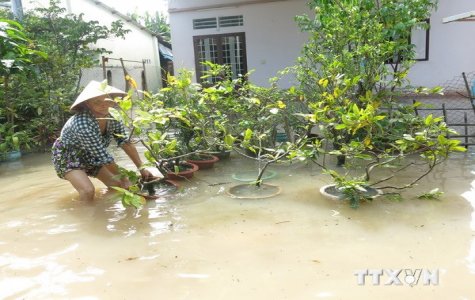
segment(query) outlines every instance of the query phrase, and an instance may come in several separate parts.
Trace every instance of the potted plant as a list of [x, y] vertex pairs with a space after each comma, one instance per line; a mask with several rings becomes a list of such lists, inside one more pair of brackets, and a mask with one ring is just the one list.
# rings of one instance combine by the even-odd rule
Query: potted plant
[[169, 179], [159, 178], [152, 178], [144, 181], [137, 172], [125, 169], [126, 168], [119, 167], [120, 174], [119, 176], [128, 178], [132, 185], [127, 189], [116, 187], [112, 187], [121, 194], [121, 201], [124, 207], [133, 207], [138, 208], [142, 207], [146, 200], [152, 200], [166, 197], [176, 192], [180, 188], [180, 184], [177, 182]]
[[[402, 190], [413, 186], [429, 173], [453, 151], [464, 151], [457, 140], [451, 140], [444, 137], [449, 133], [454, 134], [441, 119], [430, 115], [425, 118], [413, 114], [413, 107], [398, 103], [398, 90], [408, 85], [407, 74], [414, 57], [414, 47], [408, 41], [412, 27], [426, 26], [425, 20], [436, 5], [432, 2], [397, 1], [399, 2], [366, 0], [356, 2], [315, 0], [310, 4], [315, 13], [315, 17], [301, 16], [297, 18], [302, 29], [311, 33], [309, 41], [304, 47], [299, 63], [295, 69], [311, 113], [302, 115], [319, 130], [321, 138], [312, 142], [310, 151], [296, 150], [295, 155], [311, 159], [318, 164], [333, 178], [336, 192], [343, 193], [353, 207], [357, 207], [361, 200], [371, 200], [371, 196], [367, 194], [369, 187], [376, 187], [388, 194], [397, 194]], [[414, 177], [406, 176], [407, 181], [400, 184], [390, 182], [401, 173], [411, 168], [419, 174]], [[384, 177], [374, 176], [376, 170], [389, 167], [393, 170], [391, 175]], [[441, 91], [437, 87], [431, 90], [418, 88], [419, 92], [435, 93]], [[334, 157], [337, 165], [332, 161], [328, 162], [328, 157]]]
[[156, 186], [170, 185], [177, 187], [175, 180], [189, 179], [198, 170], [197, 166], [187, 162], [183, 159], [189, 154], [183, 152], [184, 148], [177, 137], [172, 124], [178, 120], [188, 122], [180, 108], [174, 107], [165, 107], [164, 102], [165, 98], [162, 92], [152, 94], [146, 91], [138, 91], [135, 81], [130, 77], [126, 77], [133, 89], [129, 91], [128, 95], [119, 100], [116, 108], [111, 108], [110, 113], [116, 119], [122, 121], [129, 130], [128, 139], [132, 142], [140, 143], [147, 150], [143, 153], [148, 162], [148, 166], [156, 168], [163, 176], [162, 178], [154, 178], [151, 183], [139, 181], [137, 173], [124, 170], [121, 176], [127, 176], [133, 184], [131, 188], [127, 190], [118, 187], [114, 188], [121, 193], [123, 206], [130, 206], [138, 208], [142, 206], [145, 198], [154, 197]]
[[16, 160], [21, 157], [21, 149], [23, 148], [30, 149], [29, 138], [25, 131], [21, 131], [15, 132], [15, 125], [11, 126], [8, 122], [4, 124], [0, 124], [0, 161], [7, 161]]
[[[289, 155], [304, 144], [306, 129], [295, 127], [288, 131], [286, 142], [277, 141], [276, 137], [279, 126], [285, 126], [294, 116], [293, 111], [289, 109], [297, 94], [295, 89], [283, 90], [278, 88], [274, 77], [269, 88], [259, 87], [247, 82], [242, 82], [236, 92], [235, 102], [233, 108], [236, 121], [233, 127], [239, 132], [234, 133], [233, 144], [234, 150], [245, 158], [253, 160], [257, 163], [257, 170], [254, 174], [254, 178], [249, 184], [241, 184], [231, 188], [228, 192], [237, 198], [244, 194], [251, 198], [261, 198], [274, 195], [280, 192], [280, 187], [263, 183], [265, 179], [273, 176], [272, 172], [267, 172], [270, 165], [284, 161], [288, 162], [293, 160], [297, 157]], [[234, 173], [233, 178], [240, 180], [249, 176], [248, 171], [240, 174]], [[300, 123], [303, 127], [304, 121], [301, 117]]]
[[[128, 95], [118, 102], [118, 109], [112, 109], [111, 112], [114, 118], [121, 120], [129, 129], [129, 139], [134, 139], [146, 148], [144, 154], [151, 166], [156, 167], [161, 174], [170, 179], [188, 179], [192, 177], [194, 172], [198, 170], [197, 166], [186, 162], [185, 159], [188, 154], [175, 129], [175, 123], [180, 122], [189, 123], [184, 110], [178, 107], [165, 107], [165, 101], [167, 100], [162, 91], [156, 94], [151, 94], [145, 91], [141, 97], [134, 95], [134, 90], [131, 90]], [[136, 87], [135, 82], [130, 76], [129, 79], [131, 86]], [[135, 90], [136, 94], [140, 92]]]
[[239, 104], [239, 100], [246, 91], [247, 79], [248, 75], [238, 76], [234, 79], [229, 65], [225, 64], [221, 65], [206, 61], [202, 63], [206, 66], [206, 70], [201, 78], [204, 83], [202, 94], [201, 101], [206, 104], [207, 110], [206, 115], [209, 121], [205, 136], [205, 140], [209, 153], [219, 157], [219, 159], [226, 159], [230, 157], [233, 146], [233, 136], [238, 136], [241, 130], [235, 126], [239, 121], [240, 113], [238, 108]]
[[210, 93], [210, 89], [203, 89], [201, 85], [191, 83], [191, 72], [182, 69], [176, 77], [172, 76], [168, 77], [169, 87], [161, 89], [166, 99], [165, 103], [171, 108], [179, 108], [183, 115], [183, 119], [176, 119], [171, 123], [171, 127], [179, 142], [183, 147], [183, 153], [188, 153], [186, 160], [198, 165], [200, 169], [207, 169], [212, 167], [219, 159], [214, 153], [216, 149], [223, 145], [226, 119], [220, 110], [216, 109], [209, 97]]

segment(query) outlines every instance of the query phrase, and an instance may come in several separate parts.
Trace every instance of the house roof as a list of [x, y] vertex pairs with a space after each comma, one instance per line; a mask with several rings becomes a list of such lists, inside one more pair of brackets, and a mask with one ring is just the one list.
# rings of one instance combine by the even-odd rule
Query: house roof
[[467, 12], [451, 16], [443, 18], [442, 21], [444, 23], [454, 22], [459, 21], [475, 21], [475, 11], [471, 11]]
[[193, 3], [191, 0], [189, 5], [183, 5], [180, 7], [173, 7], [174, 2], [169, 2], [169, 7], [168, 12], [171, 13], [185, 12], [202, 10], [215, 9], [230, 7], [236, 7], [245, 5], [260, 4], [274, 2], [290, 1], [288, 0], [231, 0], [226, 2], [220, 3], [198, 5]]
[[137, 22], [130, 17], [121, 13], [114, 8], [109, 6], [98, 0], [88, 0], [91, 2], [98, 6], [99, 6], [109, 11], [113, 14], [116, 15], [125, 21], [146, 32], [153, 36], [157, 37], [159, 43], [171, 49], [172, 49], [172, 47], [170, 43], [164, 40], [162, 36], [150, 30], [141, 24]]

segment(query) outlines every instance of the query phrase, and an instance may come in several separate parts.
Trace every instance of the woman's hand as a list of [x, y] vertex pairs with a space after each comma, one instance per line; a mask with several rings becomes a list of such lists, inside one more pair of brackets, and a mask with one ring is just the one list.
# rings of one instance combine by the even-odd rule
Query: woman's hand
[[121, 178], [120, 181], [119, 186], [122, 188], [127, 189], [132, 186], [132, 184], [129, 180], [128, 178]]
[[142, 168], [141, 170], [140, 168], [140, 173], [144, 181], [148, 181], [150, 180], [154, 177], [152, 173], [148, 170], [144, 168]]

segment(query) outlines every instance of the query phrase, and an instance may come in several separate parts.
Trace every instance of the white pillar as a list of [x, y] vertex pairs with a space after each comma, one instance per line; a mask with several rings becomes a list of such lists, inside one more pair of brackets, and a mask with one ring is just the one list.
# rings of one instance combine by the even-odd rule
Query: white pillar
[[23, 17], [23, 11], [22, 4], [21, 0], [11, 0], [11, 10], [16, 20], [21, 21], [22, 21]]

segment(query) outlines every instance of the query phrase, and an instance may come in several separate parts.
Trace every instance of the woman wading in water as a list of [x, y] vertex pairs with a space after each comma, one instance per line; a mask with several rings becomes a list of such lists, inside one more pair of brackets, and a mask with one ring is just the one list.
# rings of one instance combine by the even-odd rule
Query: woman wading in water
[[118, 166], [107, 149], [113, 137], [119, 145], [130, 158], [139, 170], [144, 179], [152, 178], [152, 174], [142, 167], [142, 161], [134, 145], [128, 141], [125, 130], [124, 125], [110, 116], [109, 110], [115, 103], [112, 98], [126, 96], [125, 92], [106, 84], [95, 81], [91, 81], [85, 88], [70, 108], [75, 114], [67, 121], [62, 129], [60, 137], [54, 143], [52, 149], [52, 159], [57, 175], [61, 178], [68, 180], [78, 192], [80, 200], [94, 200], [95, 188], [89, 177], [95, 177], [104, 183], [108, 187], [115, 186], [127, 188], [131, 185], [128, 179], [120, 179]]

